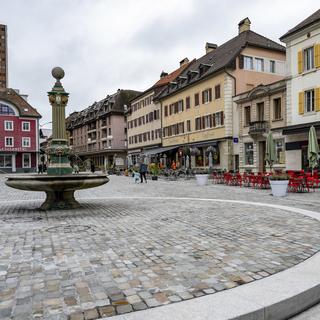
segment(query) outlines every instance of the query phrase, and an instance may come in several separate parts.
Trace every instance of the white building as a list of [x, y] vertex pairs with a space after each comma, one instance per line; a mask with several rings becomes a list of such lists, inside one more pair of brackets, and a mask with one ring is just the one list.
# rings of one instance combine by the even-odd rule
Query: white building
[[286, 137], [286, 166], [287, 170], [299, 170], [308, 168], [307, 150], [308, 140], [308, 132], [311, 125], [315, 126], [320, 135], [320, 9], [313, 14], [283, 35], [280, 40], [286, 43], [287, 73], [287, 127], [283, 129], [283, 133]]

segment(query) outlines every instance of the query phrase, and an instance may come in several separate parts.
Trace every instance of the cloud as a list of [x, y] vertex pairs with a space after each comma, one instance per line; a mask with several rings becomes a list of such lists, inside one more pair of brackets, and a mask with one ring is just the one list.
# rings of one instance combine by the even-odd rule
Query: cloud
[[190, 59], [203, 55], [205, 42], [223, 43], [237, 34], [237, 23], [247, 15], [251, 20], [253, 30], [277, 41], [280, 36], [296, 24], [318, 9], [318, 3], [314, 0], [305, 0], [302, 4], [290, 1], [271, 0], [267, 2], [262, 0], [225, 1], [209, 0], [164, 0], [160, 1], [140, 0], [125, 0], [121, 1], [109, 0], [15, 0], [5, 1], [1, 0], [1, 22], [8, 25], [9, 65], [9, 86], [15, 88], [19, 88], [21, 92], [29, 94], [29, 101], [43, 116], [42, 122], [51, 121], [51, 111], [47, 98], [47, 93], [53, 85], [54, 80], [51, 76], [51, 68], [58, 65], [65, 69], [66, 75], [62, 82], [70, 97], [67, 113], [84, 108], [121, 88], [144, 90], [157, 81], [162, 70], [169, 72], [177, 68], [180, 60], [186, 56]]

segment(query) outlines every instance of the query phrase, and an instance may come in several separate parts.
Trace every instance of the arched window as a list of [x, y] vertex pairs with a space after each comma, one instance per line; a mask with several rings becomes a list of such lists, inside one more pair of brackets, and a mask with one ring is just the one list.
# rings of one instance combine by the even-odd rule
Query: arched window
[[15, 115], [15, 112], [13, 108], [8, 105], [5, 104], [0, 102], [0, 114], [3, 115]]

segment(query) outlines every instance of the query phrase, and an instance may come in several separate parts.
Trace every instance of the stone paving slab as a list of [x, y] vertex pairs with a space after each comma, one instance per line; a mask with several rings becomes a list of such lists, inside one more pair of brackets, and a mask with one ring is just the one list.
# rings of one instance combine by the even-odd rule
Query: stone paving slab
[[2, 221], [0, 228], [0, 278], [1, 298], [0, 311], [5, 318], [9, 313], [17, 319], [26, 319], [33, 316], [40, 318], [91, 318], [119, 314], [161, 306], [205, 295], [209, 295], [269, 276], [303, 261], [318, 251], [320, 247], [318, 239], [320, 224], [312, 218], [274, 208], [258, 207], [242, 203], [196, 201], [188, 199], [102, 199], [83, 201], [83, 209], [75, 211], [61, 211], [42, 213], [34, 209], [40, 202], [35, 200], [20, 203], [2, 202], [0, 217]]

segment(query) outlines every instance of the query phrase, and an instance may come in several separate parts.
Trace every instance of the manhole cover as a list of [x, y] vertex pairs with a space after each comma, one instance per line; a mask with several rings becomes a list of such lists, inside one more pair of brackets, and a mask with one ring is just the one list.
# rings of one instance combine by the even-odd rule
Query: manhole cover
[[90, 226], [84, 225], [61, 225], [57, 226], [54, 226], [46, 229], [45, 231], [52, 233], [73, 233], [84, 232], [90, 230], [94, 231], [94, 228]]

